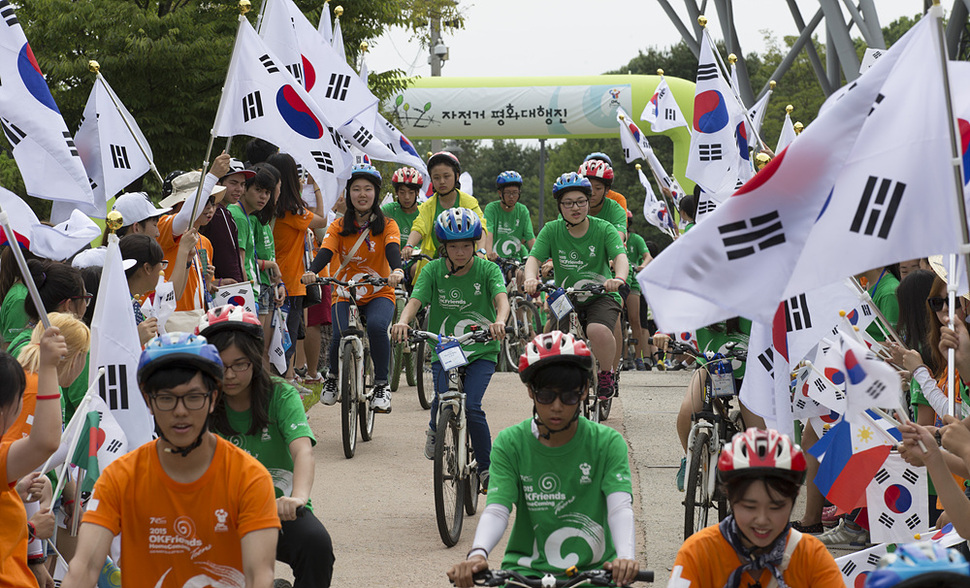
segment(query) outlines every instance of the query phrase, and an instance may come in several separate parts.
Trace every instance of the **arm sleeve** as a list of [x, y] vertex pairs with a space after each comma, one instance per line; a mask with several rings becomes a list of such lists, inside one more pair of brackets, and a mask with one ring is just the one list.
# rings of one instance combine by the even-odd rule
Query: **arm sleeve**
[[[618, 558], [635, 560], [635, 528], [632, 504], [632, 496], [625, 492], [613, 492], [606, 497], [608, 513], [608, 523]], [[478, 536], [476, 531], [476, 541]], [[480, 521], [479, 529], [482, 523]]]
[[921, 392], [935, 412], [939, 415], [947, 414], [947, 409], [948, 401], [947, 397], [938, 386], [924, 366], [921, 366], [914, 371], [913, 376], [919, 384]]
[[[495, 503], [486, 505], [479, 520], [472, 546], [472, 551], [481, 549], [489, 554], [502, 538], [507, 527], [510, 515], [510, 511], [507, 506]], [[632, 502], [630, 511], [632, 524]]]
[[333, 251], [322, 246], [318, 251], [310, 265], [308, 271], [316, 274], [329, 264], [333, 256]]
[[196, 208], [196, 218], [190, 219], [192, 211], [192, 206], [187, 200], [180, 210], [175, 216], [172, 227], [172, 232], [174, 236], [179, 236], [189, 229], [201, 215], [207, 200], [218, 180], [213, 174], [207, 172], [202, 185], [202, 189], [199, 202]]
[[385, 254], [391, 270], [400, 269], [402, 268], [402, 264], [399, 239], [386, 244], [385, 249]]

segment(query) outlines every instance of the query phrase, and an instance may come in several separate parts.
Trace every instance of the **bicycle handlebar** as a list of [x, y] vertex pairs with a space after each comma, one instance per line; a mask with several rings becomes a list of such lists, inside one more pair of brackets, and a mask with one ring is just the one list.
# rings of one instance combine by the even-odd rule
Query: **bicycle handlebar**
[[[600, 284], [587, 284], [579, 288], [571, 287], [563, 289], [567, 295], [573, 295], [582, 293], [597, 294], [603, 294], [607, 293], [604, 285]], [[537, 287], [537, 291], [543, 291], [549, 293], [554, 292], [561, 288], [553, 284], [546, 284], [540, 283]]]
[[[460, 336], [456, 337], [445, 335], [440, 335], [435, 333], [408, 328], [408, 335], [409, 342], [416, 342], [422, 340], [437, 342], [454, 341], [461, 343], [470, 340], [477, 342], [486, 342], [491, 340], [491, 332], [487, 329], [479, 329], [471, 330]], [[509, 327], [505, 327], [507, 332]]]
[[[490, 570], [486, 569], [476, 573], [473, 577], [477, 586], [519, 586], [529, 588], [551, 588], [554, 584], [555, 588], [566, 588], [588, 584], [593, 586], [614, 587], [611, 571], [606, 570], [591, 570], [577, 573], [571, 577], [564, 579], [553, 578], [555, 583], [542, 577], [527, 577], [515, 571], [503, 570]], [[654, 579], [654, 571], [642, 570], [637, 575], [634, 582], [645, 582], [652, 583]]]
[[350, 289], [354, 289], [369, 285], [376, 285], [383, 286], [388, 284], [387, 279], [373, 276], [368, 276], [356, 281], [352, 280], [345, 282], [332, 277], [319, 278], [316, 282], [318, 284], [331, 284]]
[[[747, 349], [732, 342], [727, 343], [728, 348], [725, 353], [702, 353], [690, 345], [670, 339], [667, 344], [670, 351], [676, 354], [685, 354], [698, 359], [709, 361], [719, 359], [729, 359], [743, 361], [747, 360]], [[647, 339], [648, 344], [654, 345], [653, 336]]]

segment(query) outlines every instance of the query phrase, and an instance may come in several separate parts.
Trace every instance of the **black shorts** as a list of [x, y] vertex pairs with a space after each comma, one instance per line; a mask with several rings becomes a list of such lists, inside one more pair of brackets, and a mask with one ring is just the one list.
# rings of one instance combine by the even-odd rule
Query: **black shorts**
[[[591, 300], [582, 304], [576, 304], [575, 307], [580, 323], [585, 331], [590, 323], [602, 324], [612, 330], [616, 324], [621, 311], [621, 305], [611, 296], [596, 296]], [[558, 322], [558, 329], [564, 332], [569, 332], [569, 316]], [[554, 320], [551, 313], [550, 318]]]

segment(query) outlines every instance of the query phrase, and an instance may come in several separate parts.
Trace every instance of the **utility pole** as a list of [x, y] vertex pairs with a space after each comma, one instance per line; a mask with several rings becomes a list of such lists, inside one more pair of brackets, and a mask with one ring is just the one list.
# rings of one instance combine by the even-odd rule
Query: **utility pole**
[[[431, 33], [429, 47], [429, 56], [428, 61], [431, 66], [431, 77], [440, 77], [442, 65], [448, 58], [448, 47], [441, 40], [441, 21], [440, 16], [433, 16], [431, 20]], [[436, 153], [442, 150], [442, 142], [439, 138], [432, 140], [432, 152]]]

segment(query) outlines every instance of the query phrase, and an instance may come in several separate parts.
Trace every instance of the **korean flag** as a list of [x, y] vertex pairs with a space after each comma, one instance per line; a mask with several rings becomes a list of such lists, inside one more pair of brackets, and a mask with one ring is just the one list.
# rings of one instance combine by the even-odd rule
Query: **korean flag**
[[869, 513], [869, 522], [872, 541], [880, 543], [891, 542], [912, 542], [916, 533], [924, 532], [931, 527], [928, 514], [928, 493], [925, 468], [908, 465], [898, 454], [890, 454], [866, 489], [866, 496]]

